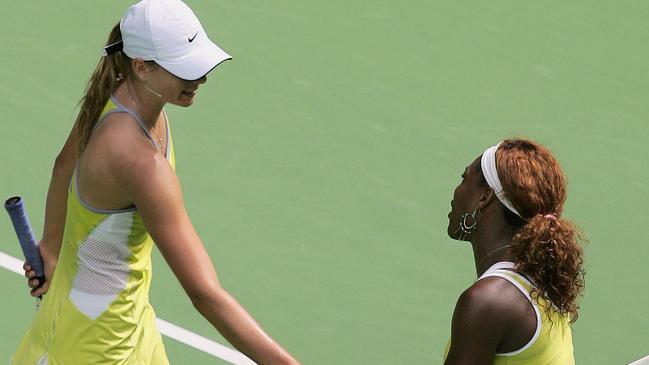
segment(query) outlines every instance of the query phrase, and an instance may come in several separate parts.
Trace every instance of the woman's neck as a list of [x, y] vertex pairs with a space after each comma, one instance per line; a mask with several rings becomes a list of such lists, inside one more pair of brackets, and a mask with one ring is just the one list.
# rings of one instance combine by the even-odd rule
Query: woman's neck
[[483, 214], [484, 222], [481, 222], [480, 226], [471, 240], [474, 254], [474, 262], [478, 278], [482, 274], [496, 262], [505, 261], [515, 261], [511, 251], [513, 244], [514, 231], [503, 220], [495, 219], [490, 220]]
[[120, 87], [122, 89], [120, 101], [126, 106], [136, 112], [141, 118], [147, 128], [151, 129], [155, 128], [164, 104], [164, 103], [158, 96], [154, 95], [145, 88], [144, 85], [139, 85], [127, 79]]
[[[475, 264], [476, 268], [476, 274], [478, 278], [490, 267], [494, 264], [498, 262], [507, 261], [513, 262], [514, 258], [511, 252], [511, 247], [514, 245], [510, 243], [501, 245], [485, 253], [480, 253], [479, 256], [474, 253]], [[479, 261], [477, 257], [481, 257]]]

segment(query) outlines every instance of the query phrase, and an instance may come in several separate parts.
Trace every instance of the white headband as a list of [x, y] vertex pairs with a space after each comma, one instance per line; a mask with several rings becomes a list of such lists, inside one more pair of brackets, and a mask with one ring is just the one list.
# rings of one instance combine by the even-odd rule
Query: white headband
[[506, 198], [497, 172], [495, 154], [501, 143], [491, 147], [484, 151], [481, 160], [481, 164], [482, 172], [488, 184], [494, 191], [496, 195], [502, 204], [518, 216], [522, 218], [521, 214], [518, 212]]

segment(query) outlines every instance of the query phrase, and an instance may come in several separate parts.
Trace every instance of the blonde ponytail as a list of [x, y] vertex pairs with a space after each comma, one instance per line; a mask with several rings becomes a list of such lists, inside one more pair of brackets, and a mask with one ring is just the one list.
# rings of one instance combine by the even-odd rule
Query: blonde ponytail
[[[78, 151], [80, 155], [85, 149], [90, 138], [91, 132], [97, 121], [106, 103], [115, 90], [130, 73], [130, 58], [122, 52], [116, 52], [116, 53], [104, 56], [100, 60], [88, 83], [83, 97], [80, 102], [81, 105], [80, 110], [76, 118], [77, 131], [79, 139]], [[122, 38], [119, 23], [114, 26], [109, 35], [106, 45], [109, 45], [121, 41]]]

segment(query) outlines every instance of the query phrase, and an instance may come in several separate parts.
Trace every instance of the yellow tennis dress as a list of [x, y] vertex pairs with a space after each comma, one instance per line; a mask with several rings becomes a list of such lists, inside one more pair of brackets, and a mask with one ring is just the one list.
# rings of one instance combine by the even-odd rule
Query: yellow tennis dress
[[[60, 254], [51, 287], [45, 296], [31, 326], [22, 340], [11, 364], [22, 365], [164, 365], [168, 363], [162, 339], [155, 322], [156, 315], [148, 300], [152, 274], [151, 261], [152, 239], [146, 230], [139, 213], [135, 207], [119, 210], [107, 210], [95, 209], [84, 202], [78, 192], [78, 166], [71, 181], [67, 202], [67, 212], [65, 230]], [[120, 104], [115, 98], [111, 98], [103, 110], [97, 125], [112, 113], [128, 113], [136, 119], [151, 142], [156, 145], [138, 115]], [[175, 161], [169, 126], [165, 115], [168, 144], [166, 154], [167, 159], [175, 168]]]
[[[537, 319], [537, 323], [535, 333], [529, 342], [521, 348], [515, 351], [507, 353], [496, 353], [493, 365], [575, 365], [571, 329], [569, 323], [569, 317], [559, 313], [553, 305], [550, 310], [549, 316], [545, 309], [550, 303], [544, 298], [533, 293], [534, 285], [523, 276], [513, 271], [514, 264], [510, 262], [499, 262], [490, 267], [478, 280], [488, 277], [500, 277], [508, 281], [523, 293], [532, 305]], [[443, 358], [446, 359], [451, 343], [450, 339]]]

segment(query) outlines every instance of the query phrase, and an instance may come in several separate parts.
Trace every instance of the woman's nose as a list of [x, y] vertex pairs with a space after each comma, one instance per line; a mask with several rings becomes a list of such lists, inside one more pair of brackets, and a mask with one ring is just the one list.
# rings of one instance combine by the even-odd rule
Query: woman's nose
[[206, 83], [207, 79], [207, 77], [205, 74], [204, 76], [194, 81], [195, 82], [200, 85], [201, 84], [202, 84]]

